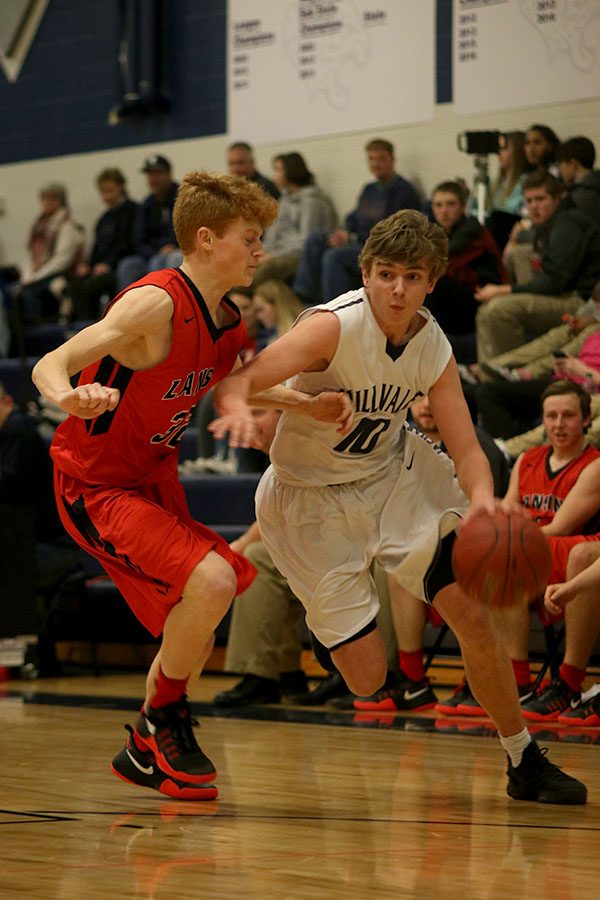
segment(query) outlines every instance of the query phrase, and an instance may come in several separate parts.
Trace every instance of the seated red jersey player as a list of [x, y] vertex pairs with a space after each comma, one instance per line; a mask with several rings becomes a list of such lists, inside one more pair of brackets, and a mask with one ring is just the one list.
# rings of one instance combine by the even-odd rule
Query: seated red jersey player
[[[600, 552], [600, 525], [597, 520], [600, 509], [600, 452], [586, 443], [585, 432], [590, 420], [590, 395], [574, 382], [558, 381], [548, 386], [541, 397], [541, 412], [548, 441], [543, 445], [526, 450], [518, 459], [512, 471], [507, 498], [522, 505], [549, 540], [551, 556], [549, 583], [557, 583], [573, 577], [588, 566]], [[587, 614], [580, 614], [578, 603], [566, 607], [566, 639], [565, 656], [558, 678], [533, 697], [529, 657], [530, 613], [527, 605], [517, 604], [493, 611], [496, 625], [509, 652], [520, 696], [523, 718], [534, 721], [554, 721], [565, 709], [578, 704], [588, 661], [595, 641]], [[436, 706], [437, 711], [445, 715], [476, 716], [486, 713], [464, 681], [452, 697]]]
[[[215, 768], [196, 743], [186, 694], [212, 650], [214, 629], [226, 612], [235, 594], [245, 589], [255, 575], [252, 566], [217, 535], [191, 518], [177, 474], [177, 445], [201, 396], [235, 367], [247, 335], [238, 309], [225, 294], [233, 285], [249, 285], [262, 254], [261, 233], [276, 218], [276, 202], [246, 178], [197, 172], [185, 176], [174, 209], [174, 226], [183, 256], [181, 267], [151, 273], [122, 292], [111, 302], [103, 319], [85, 329], [39, 361], [32, 376], [41, 393], [71, 415], [58, 429], [52, 445], [57, 503], [63, 524], [76, 541], [101, 562], [139, 619], [154, 636], [162, 633], [162, 645], [148, 673], [145, 703], [124, 750], [113, 759], [113, 770], [125, 780], [183, 799], [214, 799]], [[338, 424], [342, 434], [351, 426], [352, 412], [348, 397], [335, 391], [315, 396], [277, 387], [256, 401]], [[252, 422], [242, 409], [240, 427], [248, 434]], [[78, 386], [73, 389], [69, 379], [81, 370]]]

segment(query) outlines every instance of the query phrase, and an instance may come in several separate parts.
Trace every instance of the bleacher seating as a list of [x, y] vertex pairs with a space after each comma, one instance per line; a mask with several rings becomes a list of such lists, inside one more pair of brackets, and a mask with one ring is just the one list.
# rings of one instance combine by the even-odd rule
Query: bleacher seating
[[28, 328], [25, 332], [24, 337], [25, 351], [27, 355], [40, 357], [61, 345], [67, 339], [67, 329], [65, 325], [57, 323], [45, 323]]
[[254, 494], [261, 475], [255, 473], [233, 475], [199, 474], [183, 474], [181, 480], [192, 516], [199, 521], [207, 525], [230, 540], [232, 531], [237, 529], [237, 536], [255, 520]]
[[28, 356], [23, 359], [17, 358], [0, 358], [0, 379], [6, 390], [18, 404], [38, 396], [38, 392], [31, 380], [31, 372], [39, 356]]
[[181, 441], [179, 445], [179, 462], [181, 463], [187, 460], [194, 459], [198, 456], [198, 428], [191, 426], [189, 426], [184, 433]]

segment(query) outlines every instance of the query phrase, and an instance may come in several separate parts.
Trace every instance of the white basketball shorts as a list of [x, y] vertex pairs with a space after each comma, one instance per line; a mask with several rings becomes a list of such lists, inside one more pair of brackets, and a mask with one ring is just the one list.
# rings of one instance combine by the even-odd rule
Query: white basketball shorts
[[387, 470], [363, 479], [335, 486], [299, 487], [278, 482], [271, 467], [264, 473], [256, 493], [257, 518], [262, 538], [274, 562], [306, 609], [307, 626], [327, 648], [331, 648], [353, 636], [374, 619], [379, 609], [379, 600], [369, 567], [374, 558], [408, 590], [424, 600], [424, 577], [435, 559], [441, 539], [455, 529], [469, 502], [458, 485], [452, 461], [426, 438], [408, 428], [403, 453], [391, 459]]

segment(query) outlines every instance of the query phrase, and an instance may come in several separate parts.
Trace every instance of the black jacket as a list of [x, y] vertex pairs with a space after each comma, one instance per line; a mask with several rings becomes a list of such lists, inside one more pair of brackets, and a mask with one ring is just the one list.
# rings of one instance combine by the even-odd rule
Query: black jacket
[[89, 265], [93, 267], [96, 263], [104, 263], [114, 270], [121, 259], [134, 253], [134, 229], [136, 216], [138, 209], [138, 204], [127, 198], [117, 206], [107, 210], [98, 220], [95, 227], [95, 239], [89, 258]]
[[581, 181], [574, 184], [570, 187], [568, 193], [577, 208], [591, 217], [600, 228], [600, 170], [590, 172]]
[[167, 244], [177, 245], [177, 241], [172, 224], [172, 213], [176, 198], [179, 185], [173, 181], [168, 195], [164, 201], [159, 201], [153, 193], [147, 196], [139, 208], [136, 222], [134, 238], [135, 252], [147, 260]]
[[513, 293], [528, 293], [554, 295], [576, 291], [584, 298], [588, 298], [594, 285], [600, 280], [600, 227], [587, 215], [574, 207], [573, 202], [568, 196], [552, 218], [542, 226], [533, 229], [534, 247], [533, 269], [537, 261], [537, 269], [527, 283], [512, 286]]

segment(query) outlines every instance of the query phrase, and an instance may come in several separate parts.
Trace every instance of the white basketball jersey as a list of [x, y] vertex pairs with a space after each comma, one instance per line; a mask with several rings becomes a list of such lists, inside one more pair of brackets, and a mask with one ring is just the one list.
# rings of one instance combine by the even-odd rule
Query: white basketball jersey
[[351, 432], [342, 438], [333, 424], [323, 423], [295, 414], [283, 413], [270, 454], [277, 478], [284, 483], [299, 485], [331, 485], [355, 481], [385, 469], [392, 455], [401, 451], [404, 434], [402, 430], [408, 408], [415, 399], [426, 395], [445, 369], [451, 356], [450, 344], [437, 323], [425, 308], [418, 311], [426, 321], [419, 332], [402, 346], [394, 347], [379, 328], [364, 289], [342, 295], [329, 303], [309, 308], [300, 315], [298, 322], [322, 309], [337, 314], [341, 329], [337, 350], [328, 368], [321, 372], [302, 372], [289, 381], [289, 387], [314, 395], [324, 390], [343, 390], [350, 396], [356, 412]]

